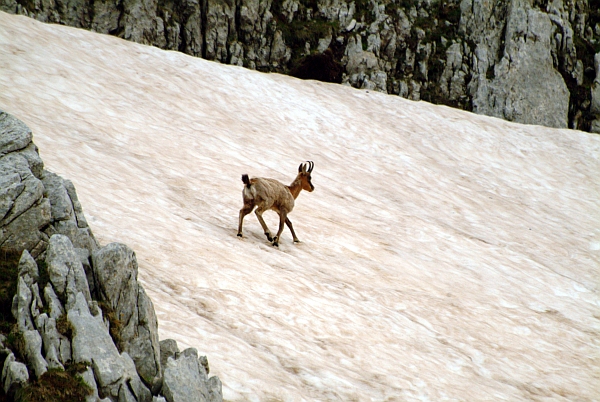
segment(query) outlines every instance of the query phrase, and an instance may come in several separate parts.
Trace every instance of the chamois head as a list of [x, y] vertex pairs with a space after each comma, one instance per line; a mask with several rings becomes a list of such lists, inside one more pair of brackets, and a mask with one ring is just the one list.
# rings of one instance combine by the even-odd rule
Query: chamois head
[[311, 192], [315, 189], [311, 182], [311, 173], [314, 167], [314, 162], [308, 160], [307, 163], [300, 163], [298, 170], [298, 175], [296, 180], [300, 180], [301, 184], [301, 188], [306, 191]]

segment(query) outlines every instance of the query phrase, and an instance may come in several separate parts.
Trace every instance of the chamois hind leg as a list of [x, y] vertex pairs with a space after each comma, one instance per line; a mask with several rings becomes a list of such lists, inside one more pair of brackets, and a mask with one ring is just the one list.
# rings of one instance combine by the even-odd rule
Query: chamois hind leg
[[261, 225], [268, 240], [268, 241], [272, 241], [273, 240], [271, 236], [270, 232], [266, 224], [263, 219], [262, 215], [265, 210], [260, 208], [256, 209], [255, 213]]
[[242, 233], [242, 229], [243, 221], [244, 217], [252, 211], [254, 207], [254, 203], [250, 203], [246, 204], [246, 202], [241, 210], [240, 209], [239, 216], [239, 223], [237, 236], [242, 237], [243, 237]]
[[283, 212], [279, 212], [280, 217], [280, 221], [278, 230], [277, 234], [273, 239], [273, 246], [279, 247], [278, 246], [278, 242], [280, 238], [282, 232], [284, 228], [285, 221], [287, 220], [287, 213]]
[[295, 242], [300, 242], [296, 235], [294, 230], [293, 227], [292, 222], [288, 219], [290, 218], [286, 218], [285, 221], [285, 222], [290, 230], [292, 234], [294, 243]]

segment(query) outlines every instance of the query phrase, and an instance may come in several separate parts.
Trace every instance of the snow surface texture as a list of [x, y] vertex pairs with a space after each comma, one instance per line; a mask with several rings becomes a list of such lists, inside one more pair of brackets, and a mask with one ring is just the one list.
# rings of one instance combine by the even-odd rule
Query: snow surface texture
[[[156, 308], [161, 339], [170, 337], [207, 355], [212, 371], [223, 380], [226, 401], [396, 400], [597, 400], [600, 396], [600, 136], [575, 131], [520, 125], [397, 97], [223, 65], [72, 28], [42, 24], [31, 19], [0, 13], [0, 107], [29, 124], [47, 168], [73, 181], [91, 226], [100, 243], [124, 242], [137, 252], [141, 279]], [[286, 227], [278, 250], [267, 243], [254, 214], [246, 216], [244, 238], [236, 237], [243, 173], [291, 182], [301, 161], [314, 160], [313, 193], [301, 193], [290, 216], [301, 243], [294, 244]], [[269, 211], [264, 217], [274, 232], [278, 215]]]

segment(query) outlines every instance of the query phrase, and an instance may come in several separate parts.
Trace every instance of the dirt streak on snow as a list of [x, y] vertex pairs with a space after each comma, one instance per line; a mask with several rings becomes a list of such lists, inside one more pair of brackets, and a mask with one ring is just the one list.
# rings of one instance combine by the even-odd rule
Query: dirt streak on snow
[[[227, 401], [268, 400], [596, 400], [600, 398], [600, 137], [581, 132], [520, 125], [402, 98], [217, 64], [88, 32], [0, 13], [0, 108], [23, 120], [31, 129], [47, 168], [73, 181], [93, 231], [101, 243], [124, 242], [137, 252], [141, 279], [157, 310], [161, 340], [170, 337], [209, 356], [212, 372], [222, 378]], [[236, 238], [238, 210], [241, 206], [242, 173], [291, 181], [300, 162], [313, 159], [315, 192], [301, 194], [290, 217], [302, 242], [294, 245], [286, 228], [279, 250], [268, 245], [253, 214], [246, 218], [244, 239]], [[277, 215], [266, 213], [267, 222], [274, 230]]]

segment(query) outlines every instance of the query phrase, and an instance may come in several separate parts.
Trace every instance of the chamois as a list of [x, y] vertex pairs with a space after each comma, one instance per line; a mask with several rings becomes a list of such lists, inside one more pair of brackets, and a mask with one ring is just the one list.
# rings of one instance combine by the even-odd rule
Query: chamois
[[[292, 223], [287, 216], [292, 211], [294, 207], [295, 200], [303, 189], [311, 193], [315, 189], [311, 182], [311, 173], [315, 164], [311, 161], [299, 164], [298, 174], [292, 183], [287, 186], [274, 179], [264, 178], [254, 178], [250, 179], [247, 174], [242, 175], [242, 180], [245, 184], [242, 195], [244, 204], [239, 213], [239, 224], [237, 236], [242, 237], [242, 227], [244, 217], [257, 207], [255, 213], [263, 229], [268, 241], [272, 242], [273, 246], [278, 247], [278, 243], [285, 223], [291, 231], [294, 242], [299, 242], [293, 228]], [[271, 209], [278, 213], [280, 218], [279, 228], [276, 236], [272, 238], [270, 232], [266, 224], [263, 219], [262, 214], [268, 209]]]

